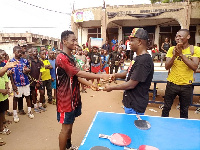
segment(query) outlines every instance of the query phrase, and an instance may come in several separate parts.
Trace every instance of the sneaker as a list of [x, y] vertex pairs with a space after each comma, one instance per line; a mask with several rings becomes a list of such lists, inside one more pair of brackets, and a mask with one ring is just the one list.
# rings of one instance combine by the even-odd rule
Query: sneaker
[[23, 109], [21, 110], [20, 110], [17, 112], [21, 115], [26, 115], [25, 111]]
[[42, 104], [44, 108], [47, 108], [47, 106], [44, 102], [44, 104]]
[[164, 105], [165, 104], [163, 104], [159, 106], [159, 109], [163, 109]]
[[41, 112], [39, 108], [34, 108], [34, 112], [38, 113], [42, 113]]
[[42, 107], [38, 107], [41, 111], [45, 112], [47, 110], [45, 108], [41, 106]]
[[35, 118], [34, 117], [34, 116], [31, 111], [28, 113], [28, 117], [31, 119]]
[[65, 150], [78, 150], [79, 147], [75, 146], [72, 146], [68, 149]]
[[53, 99], [52, 102], [53, 105], [56, 105], [56, 99]]
[[195, 114], [200, 114], [200, 108], [198, 108], [195, 110]]
[[14, 114], [13, 119], [15, 123], [19, 122], [19, 118], [18, 115], [15, 115]]

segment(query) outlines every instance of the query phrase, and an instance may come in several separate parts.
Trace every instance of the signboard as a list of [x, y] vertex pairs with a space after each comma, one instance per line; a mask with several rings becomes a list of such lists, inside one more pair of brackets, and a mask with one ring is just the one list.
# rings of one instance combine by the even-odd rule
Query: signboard
[[144, 18], [157, 16], [163, 14], [161, 13], [170, 12], [174, 12], [179, 11], [185, 8], [177, 8], [175, 9], [155, 9], [139, 10], [124, 11], [112, 12], [107, 12], [108, 18], [111, 19], [117, 16], [117, 17], [128, 16], [126, 15], [138, 18]]
[[76, 12], [74, 15], [74, 22], [81, 22], [85, 21], [94, 20], [94, 13], [93, 15], [92, 11], [86, 11], [82, 12]]
[[102, 46], [103, 42], [103, 38], [96, 38], [90, 37], [91, 45], [91, 47], [96, 46], [99, 48]]
[[75, 22], [83, 22], [83, 12], [76, 12], [75, 17], [74, 21], [75, 19]]

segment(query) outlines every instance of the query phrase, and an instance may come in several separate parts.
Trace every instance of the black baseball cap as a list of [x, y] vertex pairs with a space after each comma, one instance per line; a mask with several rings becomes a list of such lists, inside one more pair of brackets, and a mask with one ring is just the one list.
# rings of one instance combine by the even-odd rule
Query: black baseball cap
[[142, 28], [134, 28], [132, 31], [131, 36], [130, 34], [129, 38], [134, 37], [132, 38], [137, 38], [145, 40], [148, 40], [149, 36], [148, 38], [148, 32]]

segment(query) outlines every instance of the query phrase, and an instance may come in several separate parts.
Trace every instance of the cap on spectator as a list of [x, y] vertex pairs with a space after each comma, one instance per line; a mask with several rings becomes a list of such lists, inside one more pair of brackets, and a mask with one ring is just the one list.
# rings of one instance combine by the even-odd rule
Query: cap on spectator
[[148, 32], [142, 28], [134, 28], [132, 31], [131, 36], [130, 34], [129, 38], [133, 37], [145, 40], [148, 40]]

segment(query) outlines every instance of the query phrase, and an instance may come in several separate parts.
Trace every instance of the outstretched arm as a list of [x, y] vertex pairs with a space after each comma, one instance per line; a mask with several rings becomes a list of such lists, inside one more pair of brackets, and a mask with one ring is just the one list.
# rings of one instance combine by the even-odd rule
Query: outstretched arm
[[95, 91], [99, 90], [98, 89], [98, 87], [97, 86], [92, 84], [92, 82], [90, 82], [83, 78], [78, 77], [78, 81], [83, 84], [87, 86], [90, 86], [91, 89]]
[[0, 77], [1, 77], [6, 73], [9, 68], [11, 68], [15, 67], [18, 63], [18, 61], [12, 62], [10, 62], [8, 61], [5, 66], [1, 69], [0, 70]]
[[123, 79], [127, 77], [126, 76], [128, 72], [129, 71], [125, 71], [121, 73], [116, 73], [112, 75], [114, 78], [119, 78]]
[[129, 80], [129, 81], [119, 85], [114, 86], [110, 86], [106, 85], [104, 89], [104, 91], [111, 92], [109, 91], [116, 90], [125, 90], [134, 89], [139, 82], [134, 80]]
[[110, 76], [109, 74], [96, 74], [90, 73], [83, 71], [80, 70], [76, 75], [76, 76], [89, 79], [100, 79], [101, 78], [105, 80], [109, 80]]

